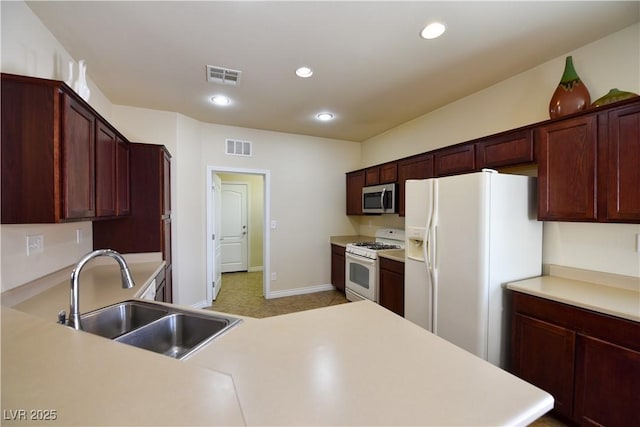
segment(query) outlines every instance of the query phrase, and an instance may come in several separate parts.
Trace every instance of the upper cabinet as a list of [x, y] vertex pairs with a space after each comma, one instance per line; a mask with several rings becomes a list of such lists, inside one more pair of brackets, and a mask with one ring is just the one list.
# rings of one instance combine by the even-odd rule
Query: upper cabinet
[[640, 221], [640, 119], [640, 103], [634, 102], [624, 104], [617, 108], [601, 110], [540, 126], [536, 131], [539, 152], [538, 156], [539, 220], [621, 222], [636, 223]]
[[351, 172], [346, 174], [346, 211], [347, 215], [362, 215], [362, 189], [365, 185], [365, 171], [363, 170]]
[[476, 165], [477, 169], [488, 168], [493, 168], [533, 163], [535, 159], [534, 141], [532, 129], [523, 129], [482, 139], [476, 145]]
[[434, 152], [435, 170], [435, 176], [441, 176], [471, 172], [472, 172], [476, 169], [475, 160], [475, 144], [471, 143], [472, 144], [462, 144], [438, 150]]
[[596, 189], [597, 116], [594, 114], [548, 124], [537, 129], [536, 134], [539, 148], [538, 185], [538, 217], [542, 220], [596, 220]]
[[2, 204], [1, 222], [7, 224], [48, 223], [95, 219], [101, 217], [114, 217], [128, 214], [129, 193], [127, 141], [84, 101], [60, 81], [2, 74], [1, 118], [2, 138], [1, 144]]
[[365, 170], [365, 186], [379, 185], [380, 184], [395, 183], [397, 180], [397, 175], [398, 167], [396, 162], [392, 162], [377, 166], [372, 167]]
[[627, 107], [608, 112], [608, 140], [606, 145], [607, 155], [607, 166], [605, 179], [607, 184], [606, 195], [606, 219], [612, 221], [636, 222], [640, 220], [640, 104]]
[[398, 161], [398, 181], [399, 205], [398, 212], [400, 216], [405, 216], [405, 202], [406, 180], [411, 179], [426, 179], [434, 176], [434, 156], [430, 154], [422, 154]]
[[484, 168], [500, 168], [538, 164], [538, 219], [544, 221], [571, 221], [640, 223], [640, 109], [640, 97], [631, 99], [570, 115], [420, 154], [347, 174], [347, 215], [361, 215], [360, 191], [362, 186], [388, 182], [383, 180], [383, 170], [390, 165], [396, 166], [399, 197], [399, 215], [404, 216], [405, 180], [410, 179], [423, 179], [478, 171]]

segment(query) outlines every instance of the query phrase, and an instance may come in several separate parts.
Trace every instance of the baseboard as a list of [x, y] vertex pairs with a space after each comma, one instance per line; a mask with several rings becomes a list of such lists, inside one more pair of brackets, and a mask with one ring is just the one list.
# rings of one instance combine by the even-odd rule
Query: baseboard
[[322, 285], [317, 285], [300, 288], [276, 291], [270, 291], [266, 297], [268, 299], [278, 298], [299, 295], [332, 290], [336, 290], [334, 286], [330, 284], [324, 284]]
[[211, 306], [212, 305], [205, 300], [203, 300], [190, 305], [190, 307], [198, 309], [201, 309], [206, 308]]
[[263, 271], [263, 266], [258, 266], [254, 267], [249, 267], [248, 272], [258, 272]]

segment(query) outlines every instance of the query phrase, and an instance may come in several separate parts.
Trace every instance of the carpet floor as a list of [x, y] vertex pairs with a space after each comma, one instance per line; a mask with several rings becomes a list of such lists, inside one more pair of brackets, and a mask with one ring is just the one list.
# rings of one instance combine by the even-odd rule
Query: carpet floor
[[271, 299], [265, 299], [263, 295], [263, 272], [239, 272], [237, 273], [226, 273], [222, 275], [222, 286], [217, 298], [209, 309], [220, 312], [258, 318], [262, 318], [334, 305], [348, 302], [343, 293], [335, 290]]

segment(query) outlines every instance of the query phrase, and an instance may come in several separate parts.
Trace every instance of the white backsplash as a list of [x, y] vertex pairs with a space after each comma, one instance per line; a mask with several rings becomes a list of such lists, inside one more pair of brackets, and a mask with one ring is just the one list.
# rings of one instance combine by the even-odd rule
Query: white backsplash
[[[2, 292], [8, 290], [74, 264], [83, 256], [92, 250], [92, 222], [74, 222], [73, 223], [57, 224], [5, 225], [0, 226], [0, 233], [2, 237], [1, 248], [1, 264], [0, 275]], [[43, 235], [44, 250], [40, 253], [27, 256], [26, 245], [26, 236]], [[80, 230], [80, 240], [78, 244], [78, 230]]]
[[358, 217], [358, 223], [359, 225], [358, 230], [360, 235], [369, 236], [374, 236], [377, 230], [383, 228], [388, 228], [405, 229], [405, 219], [397, 214], [383, 214], [381, 215], [363, 215]]

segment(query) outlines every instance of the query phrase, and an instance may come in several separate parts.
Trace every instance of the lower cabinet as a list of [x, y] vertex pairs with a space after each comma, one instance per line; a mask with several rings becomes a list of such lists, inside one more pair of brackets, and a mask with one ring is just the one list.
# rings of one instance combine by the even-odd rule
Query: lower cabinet
[[344, 292], [345, 290], [345, 247], [339, 245], [331, 244], [331, 282], [334, 287], [338, 290]]
[[379, 271], [379, 304], [384, 307], [403, 317], [404, 317], [404, 263], [402, 262], [383, 257], [379, 257], [380, 266]]
[[514, 374], [552, 394], [555, 400], [554, 413], [568, 420], [583, 425], [622, 426], [637, 425], [640, 420], [637, 409], [638, 399], [640, 395], [640, 323], [599, 313], [544, 299], [514, 292], [512, 311], [512, 331], [511, 370]]

